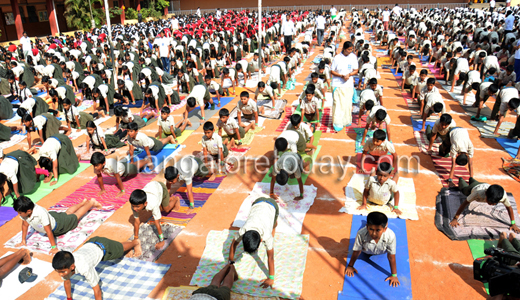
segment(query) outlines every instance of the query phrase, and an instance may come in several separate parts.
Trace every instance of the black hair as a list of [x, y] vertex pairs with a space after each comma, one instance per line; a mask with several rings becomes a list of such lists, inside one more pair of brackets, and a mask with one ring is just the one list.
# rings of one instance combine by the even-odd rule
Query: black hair
[[487, 201], [493, 204], [495, 204], [499, 203], [502, 198], [503, 198], [505, 194], [505, 190], [500, 185], [495, 184], [491, 185], [490, 185], [486, 191], [486, 197]]
[[257, 87], [260, 88], [264, 88], [266, 86], [264, 82], [262, 81], [258, 82], [258, 83]]
[[295, 126], [301, 123], [301, 119], [302, 119], [300, 114], [292, 114], [290, 118], [290, 121], [293, 126]]
[[287, 140], [284, 138], [277, 138], [275, 141], [275, 148], [279, 151], [283, 151], [287, 150], [288, 144]]
[[410, 65], [409, 68], [409, 70], [413, 72], [414, 71], [416, 71], [416, 66], [414, 65]]
[[270, 86], [271, 86], [272, 89], [277, 89], [278, 88], [278, 84], [275, 82], [271, 82]]
[[513, 110], [519, 107], [520, 105], [520, 99], [518, 98], [515, 98], [511, 99], [508, 103], [508, 107]]
[[373, 108], [375, 104], [373, 100], [367, 100], [364, 105], [365, 109], [369, 111]]
[[427, 84], [435, 84], [436, 82], [435, 78], [428, 78], [427, 80]]
[[452, 119], [451, 115], [447, 114], [442, 114], [439, 119], [440, 123], [447, 124], [447, 125], [451, 124], [452, 120]]
[[128, 124], [128, 128], [127, 129], [129, 130], [138, 131], [139, 128], [137, 123], [136, 122], [132, 122]]
[[478, 82], [473, 82], [471, 86], [473, 90], [478, 90], [478, 89], [480, 85], [480, 83]]
[[499, 89], [498, 85], [494, 84], [491, 84], [488, 88], [488, 92], [492, 92], [490, 93], [495, 94], [497, 93]]
[[457, 165], [462, 166], [463, 166], [467, 165], [468, 161], [468, 157], [466, 153], [461, 153], [461, 154], [457, 156], [456, 161], [455, 161]]
[[428, 75], [428, 70], [424, 69], [423, 68], [420, 72], [420, 75]]
[[224, 108], [222, 108], [219, 112], [219, 117], [222, 117], [229, 116], [229, 114], [230, 114], [228, 109]]
[[260, 234], [257, 231], [253, 230], [247, 230], [242, 237], [242, 241], [244, 249], [247, 253], [251, 254], [257, 251], [258, 248], [260, 244], [261, 240]]
[[386, 228], [386, 227], [388, 223], [388, 218], [384, 213], [378, 212], [372, 212], [367, 215], [367, 225], [381, 226]]
[[13, 207], [16, 212], [21, 212], [25, 213], [29, 210], [33, 210], [35, 206], [34, 202], [29, 198], [25, 196], [20, 196], [20, 197], [13, 201]]
[[96, 166], [105, 163], [106, 160], [105, 155], [100, 152], [94, 152], [91, 157], [90, 162], [93, 166]]
[[242, 91], [240, 94], [240, 98], [245, 97], [249, 98], [249, 93], [246, 91]]
[[311, 72], [311, 79], [319, 78], [319, 74], [317, 72], [313, 72], [312, 74]]
[[468, 75], [467, 72], [461, 72], [459, 75], [459, 80], [464, 81], [465, 81], [468, 79]]
[[380, 129], [379, 129], [375, 131], [373, 135], [373, 139], [376, 139], [381, 141], [385, 141], [387, 137], [386, 132]]
[[42, 168], [50, 172], [52, 172], [53, 164], [52, 160], [50, 158], [41, 156], [38, 161], [38, 163], [40, 166]]
[[214, 131], [214, 124], [210, 121], [206, 121], [203, 126], [203, 130], [206, 131]]
[[376, 78], [371, 78], [368, 83], [369, 85], [376, 84], [378, 83]]
[[444, 106], [443, 104], [438, 102], [439, 103], [435, 103], [433, 106], [433, 110], [435, 113], [439, 113], [443, 110]]
[[196, 106], [196, 99], [194, 97], [190, 97], [187, 99], [187, 103], [188, 107], [191, 107], [192, 108]]
[[145, 192], [141, 189], [135, 189], [131, 194], [129, 200], [132, 206], [133, 205], [140, 205], [146, 203], [147, 199], [147, 196]]
[[123, 106], [115, 106], [114, 109], [114, 115], [117, 117], [121, 117], [125, 115], [125, 110]]
[[275, 178], [277, 183], [282, 186], [286, 185], [289, 179], [289, 175], [288, 175], [287, 171], [286, 171], [282, 169], [276, 176]]
[[171, 111], [169, 107], [167, 106], [165, 106], [161, 108], [161, 113], [171, 114], [170, 113]]
[[52, 267], [56, 270], [61, 270], [70, 268], [72, 264], [76, 263], [75, 262], [74, 258], [71, 252], [67, 251], [60, 251], [54, 255], [52, 262]]
[[28, 114], [27, 110], [25, 108], [19, 107], [17, 110], [17, 114], [19, 117], [23, 117], [24, 115]]
[[382, 162], [378, 164], [378, 171], [385, 172], [383, 173], [388, 173], [388, 174], [392, 171], [392, 167], [390, 163], [388, 162]]
[[387, 112], [383, 109], [378, 109], [375, 114], [375, 116], [376, 120], [381, 121], [383, 121], [387, 116]]
[[179, 176], [179, 173], [176, 167], [172, 166], [170, 166], [166, 168], [164, 172], [164, 176], [167, 181], [169, 181], [173, 180]]

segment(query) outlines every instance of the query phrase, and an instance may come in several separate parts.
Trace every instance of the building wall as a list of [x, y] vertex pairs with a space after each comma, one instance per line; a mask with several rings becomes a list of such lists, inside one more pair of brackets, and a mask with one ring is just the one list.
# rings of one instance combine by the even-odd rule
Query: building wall
[[[314, 0], [287, 0], [282, 2], [275, 0], [263, 0], [262, 3], [263, 7], [272, 6], [310, 6], [321, 5], [323, 4], [325, 9], [329, 9], [331, 4], [340, 5], [353, 5], [362, 8], [363, 4], [368, 5], [379, 5], [392, 7], [397, 3], [404, 7], [407, 3], [467, 3], [469, 2], [466, 0], [432, 0], [410, 1], [404, 3], [394, 0], [381, 0], [368, 3], [364, 0], [336, 1], [318, 2]], [[217, 2], [213, 0], [209, 0], [189, 1], [181, 0], [181, 10], [196, 9], [199, 7], [202, 9], [216, 9], [217, 7], [224, 8], [254, 7], [258, 5], [257, 1], [244, 2], [243, 0], [221, 0]]]

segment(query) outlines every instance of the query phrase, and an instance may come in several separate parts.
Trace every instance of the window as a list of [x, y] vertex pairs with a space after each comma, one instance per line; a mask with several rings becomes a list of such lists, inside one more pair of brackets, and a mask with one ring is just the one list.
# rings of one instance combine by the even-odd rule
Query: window
[[114, 8], [119, 7], [119, 1], [118, 0], [114, 0], [113, 2], [113, 6]]
[[26, 7], [28, 16], [28, 22], [30, 23], [39, 22], [39, 20], [37, 12], [35, 6], [28, 6]]
[[25, 24], [26, 23], [26, 19], [24, 10], [22, 6], [19, 6], [20, 16], [21, 16], [22, 24]]

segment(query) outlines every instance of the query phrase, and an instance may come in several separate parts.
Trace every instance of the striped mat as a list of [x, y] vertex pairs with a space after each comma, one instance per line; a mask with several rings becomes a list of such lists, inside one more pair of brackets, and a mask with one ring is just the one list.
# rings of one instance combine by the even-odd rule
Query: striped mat
[[[449, 187], [449, 183], [446, 181], [449, 177], [450, 172], [452, 164], [452, 157], [447, 157], [431, 156], [435, 167], [435, 169], [439, 176], [444, 187], [447, 188]], [[460, 166], [456, 165], [454, 173], [454, 180], [453, 182], [456, 186], [458, 183], [458, 178], [461, 177], [466, 181], [469, 181], [470, 175], [467, 166]]]

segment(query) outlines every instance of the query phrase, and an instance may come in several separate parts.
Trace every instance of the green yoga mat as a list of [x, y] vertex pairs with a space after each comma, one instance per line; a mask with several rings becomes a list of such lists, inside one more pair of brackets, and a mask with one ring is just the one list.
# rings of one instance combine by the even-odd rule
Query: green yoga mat
[[[485, 249], [497, 246], [498, 242], [497, 240], [482, 240], [472, 239], [467, 241], [472, 255], [474, 260], [475, 259], [480, 258], [486, 256], [484, 252]], [[485, 290], [489, 295], [489, 292], [488, 283], [484, 283]]]
[[[44, 197], [48, 195], [54, 190], [62, 186], [76, 176], [88, 168], [92, 164], [88, 163], [79, 163], [79, 166], [76, 172], [72, 174], [60, 174], [59, 177], [58, 183], [50, 187], [50, 183], [43, 183], [43, 181], [37, 182], [37, 187], [35, 191], [29, 194], [24, 195], [28, 197], [35, 203], [42, 199]], [[7, 203], [6, 203], [1, 206], [5, 206], [12, 207], [13, 205], [13, 200], [11, 196], [6, 196]]]
[[[321, 131], [316, 131], [314, 134], [314, 140], [313, 145], [318, 147], [316, 148], [312, 157], [312, 161], [316, 160], [317, 156], [321, 149], [321, 146], [317, 146], [318, 143], [322, 133]], [[272, 165], [268, 172], [265, 176], [262, 181], [264, 183], [270, 183], [272, 178], [268, 175], [272, 172]], [[288, 182], [289, 185], [298, 185], [298, 182], [296, 178], [290, 178]], [[308, 178], [309, 174], [302, 173], [302, 182], [305, 184], [306, 179]]]
[[[301, 115], [301, 110], [300, 105], [298, 105], [294, 113], [294, 114], [298, 114]], [[302, 120], [303, 122], [318, 123], [318, 120], [312, 121], [308, 121], [304, 115]], [[320, 109], [319, 115], [320, 115], [319, 121], [323, 116], [323, 109]]]

